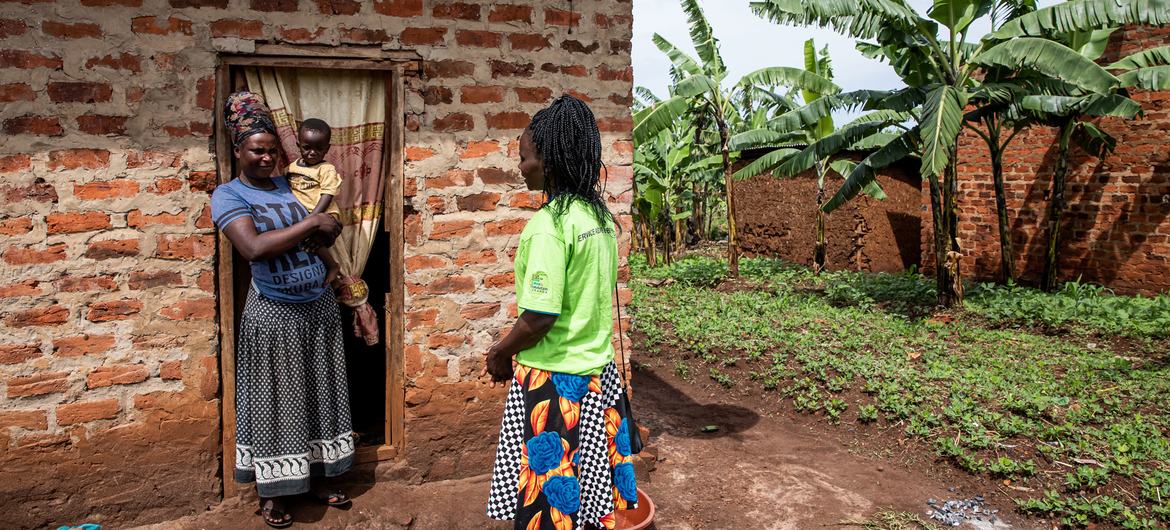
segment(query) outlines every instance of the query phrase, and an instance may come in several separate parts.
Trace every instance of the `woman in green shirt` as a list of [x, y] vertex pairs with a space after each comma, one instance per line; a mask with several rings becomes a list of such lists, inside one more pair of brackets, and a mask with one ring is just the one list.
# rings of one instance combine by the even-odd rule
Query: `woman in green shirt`
[[615, 510], [634, 507], [637, 496], [627, 422], [620, 412], [621, 382], [616, 368], [612, 343], [614, 288], [616, 284], [618, 257], [615, 220], [603, 197], [600, 135], [592, 111], [580, 100], [566, 94], [535, 115], [520, 139], [520, 170], [529, 189], [545, 192], [546, 201], [522, 232], [515, 260], [515, 284], [520, 315], [509, 333], [489, 350], [485, 370], [494, 383], [511, 381], [502, 423], [487, 512], [492, 519], [513, 520], [517, 529], [571, 530], [577, 528], [615, 528]]

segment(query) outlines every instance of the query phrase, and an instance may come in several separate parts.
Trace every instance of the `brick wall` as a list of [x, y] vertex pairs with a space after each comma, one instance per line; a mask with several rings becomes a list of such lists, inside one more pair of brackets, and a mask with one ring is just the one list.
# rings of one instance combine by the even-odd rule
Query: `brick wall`
[[519, 231], [540, 199], [524, 190], [516, 166], [516, 138], [532, 113], [566, 90], [590, 102], [600, 119], [613, 209], [625, 212], [630, 199], [632, 147], [629, 138], [631, 3], [627, 0], [578, 1], [575, 12], [534, 0], [498, 2], [414, 0], [29, 0], [0, 3], [0, 223], [0, 470], [0, 502], [17, 528], [69, 523], [79, 513], [109, 523], [149, 522], [201, 509], [220, 499], [220, 421], [215, 238], [206, 207], [217, 177], [211, 149], [216, 52], [252, 50], [258, 42], [346, 45], [416, 50], [424, 58], [422, 77], [407, 78], [406, 121], [406, 451], [393, 466], [402, 476], [431, 480], [488, 472], [503, 395], [475, 381], [483, 353], [516, 312], [511, 287], [511, 261]]
[[[911, 163], [899, 163], [882, 170], [879, 179], [888, 198], [880, 201], [861, 195], [826, 216], [826, 270], [859, 270], [879, 272], [900, 272], [919, 265], [921, 227], [918, 167]], [[740, 248], [747, 255], [778, 257], [790, 262], [811, 266], [814, 261], [816, 234], [816, 173], [810, 170], [794, 177], [781, 179], [765, 174], [735, 183], [738, 237]], [[826, 181], [826, 199], [832, 197], [842, 182], [837, 176], [829, 176]], [[850, 157], [859, 161], [865, 154], [853, 153]]]
[[[1145, 116], [1129, 121], [1113, 118], [1097, 120], [1097, 125], [1117, 138], [1117, 152], [1101, 160], [1074, 149], [1070, 158], [1071, 169], [1066, 182], [1067, 203], [1059, 268], [1061, 281], [1077, 280], [1104, 285], [1122, 293], [1156, 293], [1170, 291], [1170, 153], [1170, 93], [1135, 92], [1131, 97], [1142, 105]], [[1052, 174], [1058, 155], [1055, 128], [1037, 127], [1019, 134], [1005, 154], [1004, 174], [1011, 235], [1016, 253], [1015, 273], [1025, 282], [1038, 282], [1043, 270]], [[999, 277], [1000, 247], [990, 164], [985, 142], [967, 131], [960, 137], [959, 234], [964, 256], [962, 264], [964, 279], [992, 280]], [[1101, 63], [1108, 63], [1139, 50], [1170, 44], [1170, 29], [1126, 28], [1115, 33]], [[934, 261], [927, 182], [923, 181], [923, 262], [932, 270]]]

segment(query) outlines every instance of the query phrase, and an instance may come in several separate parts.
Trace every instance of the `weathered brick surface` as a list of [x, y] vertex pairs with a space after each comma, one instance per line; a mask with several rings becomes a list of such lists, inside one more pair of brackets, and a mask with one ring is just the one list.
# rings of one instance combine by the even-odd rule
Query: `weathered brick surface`
[[[1117, 151], [1102, 161], [1074, 148], [1065, 193], [1067, 205], [1061, 237], [1060, 281], [1078, 280], [1107, 286], [1118, 292], [1151, 294], [1170, 291], [1170, 162], [1165, 145], [1170, 142], [1170, 92], [1137, 92], [1131, 96], [1143, 106], [1144, 115], [1131, 121], [1112, 118], [1093, 121], [1117, 139]], [[1047, 236], [1047, 209], [1050, 202], [1051, 178], [1058, 155], [1055, 128], [1037, 127], [1017, 135], [1005, 155], [1004, 174], [1010, 233], [1016, 255], [1014, 270], [1023, 282], [1037, 282], [1042, 276]], [[963, 252], [962, 267], [964, 278], [990, 280], [1000, 277], [1000, 247], [991, 168], [984, 141], [968, 131], [960, 138], [959, 235]], [[1126, 27], [1114, 34], [1102, 62], [1110, 62], [1139, 50], [1170, 44], [1170, 32]], [[924, 182], [922, 254], [925, 270], [933, 271], [934, 259], [927, 189]]]
[[[919, 264], [920, 256], [921, 212], [918, 170], [917, 163], [899, 163], [880, 170], [879, 179], [888, 198], [880, 201], [861, 195], [825, 217], [825, 265], [828, 270], [859, 270], [881, 272], [900, 272]], [[778, 257], [791, 262], [811, 266], [815, 258], [816, 226], [816, 176], [814, 171], [807, 171], [793, 178], [777, 179], [770, 175], [763, 175], [737, 182], [735, 186], [739, 245], [744, 254]], [[859, 161], [866, 153], [852, 153], [851, 157]], [[836, 190], [828, 186], [826, 197]], [[826, 184], [830, 185], [835, 179], [827, 179]], [[750, 159], [739, 162], [745, 166]]]
[[[424, 61], [406, 80], [406, 322], [405, 341], [406, 467], [414, 478], [439, 479], [487, 472], [503, 394], [476, 381], [482, 353], [515, 315], [509, 275], [518, 232], [541, 198], [524, 190], [516, 168], [516, 137], [531, 115], [556, 96], [571, 91], [591, 102], [603, 129], [604, 157], [612, 175], [630, 166], [629, 130], [631, 3], [627, 0], [578, 3], [573, 11], [533, 0], [510, 0], [506, 3], [448, 0], [79, 0], [68, 2], [0, 2], [0, 202], [0, 333], [0, 465], [13, 480], [0, 481], [0, 495], [21, 509], [5, 521], [18, 527], [46, 527], [83, 512], [119, 528], [191, 512], [216, 502], [221, 487], [216, 259], [217, 248], [207, 206], [218, 177], [209, 141], [216, 109], [214, 80], [217, 50], [247, 50], [259, 42], [417, 50]], [[627, 211], [629, 179], [609, 179], [614, 211]]]

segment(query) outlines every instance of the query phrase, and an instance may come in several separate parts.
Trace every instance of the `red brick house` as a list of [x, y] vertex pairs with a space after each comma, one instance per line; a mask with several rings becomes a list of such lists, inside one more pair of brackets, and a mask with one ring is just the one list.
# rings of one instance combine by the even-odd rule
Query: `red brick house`
[[232, 429], [233, 331], [239, 264], [209, 221], [210, 190], [233, 177], [226, 143], [216, 124], [219, 104], [248, 67], [371, 71], [386, 81], [384, 227], [365, 269], [383, 330], [381, 342], [353, 360], [365, 377], [355, 383], [380, 406], [355, 411], [355, 422], [373, 426], [360, 460], [396, 468], [396, 475], [429, 481], [488, 472], [503, 394], [475, 381], [484, 350], [516, 313], [511, 297], [511, 250], [539, 198], [524, 190], [515, 167], [516, 138], [532, 114], [560, 93], [571, 92], [592, 103], [602, 131], [610, 197], [615, 210], [626, 211], [631, 187], [631, 4], [629, 0], [578, 2], [441, 0], [27, 0], [0, 3], [0, 260], [0, 492], [8, 524], [25, 529], [74, 522], [79, 515], [120, 526], [160, 520], [206, 508], [237, 492], [230, 478]]
[[[1170, 93], [1137, 91], [1130, 96], [1142, 105], [1144, 115], [1129, 121], [1116, 118], [1099, 119], [1098, 125], [1117, 139], [1116, 152], [1101, 160], [1074, 149], [1070, 158], [1071, 169], [1066, 181], [1066, 209], [1059, 266], [1061, 282], [1075, 280], [1107, 286], [1122, 294], [1150, 294], [1170, 292], [1170, 149]], [[1058, 155], [1056, 130], [1036, 126], [1018, 135], [1004, 155], [1004, 175], [1011, 235], [1016, 256], [1014, 271], [1023, 282], [1038, 282], [1042, 274], [1047, 233], [1047, 209], [1050, 202], [1052, 172]], [[962, 273], [966, 279], [993, 280], [1000, 277], [1000, 248], [990, 161], [984, 141], [968, 131], [960, 137], [959, 236], [963, 250]], [[1100, 63], [1107, 64], [1137, 51], [1170, 44], [1170, 28], [1126, 27], [1115, 32]], [[932, 270], [934, 258], [928, 191], [924, 185], [922, 255], [925, 270]]]

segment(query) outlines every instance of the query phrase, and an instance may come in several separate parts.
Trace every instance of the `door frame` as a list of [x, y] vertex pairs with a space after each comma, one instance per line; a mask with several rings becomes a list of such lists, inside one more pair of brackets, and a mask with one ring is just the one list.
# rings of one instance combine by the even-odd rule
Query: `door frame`
[[[417, 75], [421, 68], [421, 57], [413, 51], [384, 51], [379, 48], [307, 46], [260, 44], [252, 54], [219, 54], [215, 75], [215, 126], [213, 134], [218, 183], [223, 184], [232, 180], [231, 146], [219, 105], [231, 92], [231, 67], [280, 67], [365, 70], [386, 72], [386, 109], [383, 162], [386, 173], [383, 201], [383, 229], [389, 233], [389, 289], [386, 293], [384, 327], [387, 361], [385, 442], [382, 446], [357, 448], [356, 463], [391, 460], [403, 453], [405, 384], [403, 366], [404, 334], [404, 235], [403, 231], [404, 189], [404, 75]], [[235, 414], [235, 331], [234, 252], [230, 242], [221, 231], [217, 231], [217, 286], [221, 391], [221, 456], [224, 496], [235, 496], [240, 489], [233, 479], [236, 425]]]

